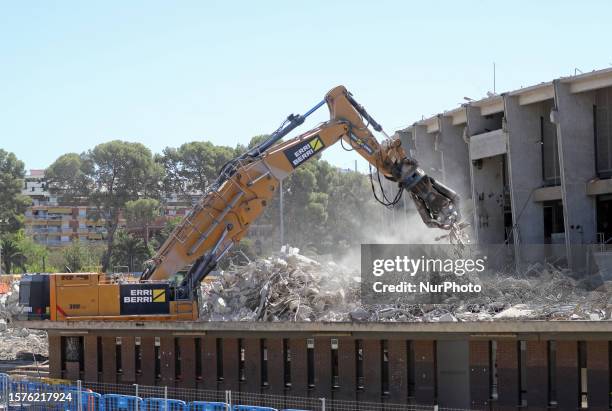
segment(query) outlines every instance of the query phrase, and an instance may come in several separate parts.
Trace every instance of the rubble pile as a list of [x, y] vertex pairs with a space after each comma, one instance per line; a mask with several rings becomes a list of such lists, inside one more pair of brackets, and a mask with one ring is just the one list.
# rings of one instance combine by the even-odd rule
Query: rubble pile
[[321, 264], [297, 253], [295, 248], [288, 253], [277, 257], [257, 260], [243, 267], [238, 267], [221, 273], [217, 279], [203, 284], [202, 291], [204, 296], [200, 314], [201, 320], [224, 321], [345, 321], [351, 311], [358, 307], [359, 295], [359, 273], [345, 273], [334, 263]]
[[18, 304], [18, 297], [19, 285], [18, 281], [14, 281], [11, 285], [9, 292], [0, 295], [0, 361], [14, 360], [24, 356], [31, 360], [32, 354], [48, 357], [48, 344], [46, 332], [42, 331], [32, 330], [25, 328], [17, 328], [10, 326], [11, 320], [21, 313], [21, 309]]
[[612, 319], [612, 285], [605, 284], [593, 291], [588, 291], [567, 273], [548, 264], [535, 264], [519, 278], [500, 273], [486, 279], [462, 277], [458, 281], [482, 284], [482, 292], [459, 296], [451, 294], [432, 297], [426, 294], [425, 300], [415, 303], [402, 303], [382, 305], [361, 305], [359, 272], [331, 263], [321, 263], [298, 254], [295, 248], [276, 257], [257, 260], [243, 267], [234, 267], [202, 286], [202, 303], [200, 317], [203, 321], [317, 321], [342, 322], [352, 321], [405, 322], [449, 322], [472, 321], [537, 320], [586, 320], [595, 321]]

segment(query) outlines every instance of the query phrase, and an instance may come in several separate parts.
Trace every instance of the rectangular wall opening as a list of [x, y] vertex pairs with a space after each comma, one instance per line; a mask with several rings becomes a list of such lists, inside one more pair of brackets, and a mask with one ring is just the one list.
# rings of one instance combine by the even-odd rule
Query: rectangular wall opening
[[135, 358], [134, 356], [135, 364], [135, 373], [138, 375], [142, 374], [142, 354], [141, 341], [141, 337], [135, 337]]
[[288, 339], [283, 339], [283, 356], [284, 378], [284, 385], [287, 387], [291, 387], [291, 351], [289, 341]]
[[363, 341], [359, 339], [355, 341], [355, 352], [356, 374], [356, 386], [357, 390], [364, 390], [364, 377], [363, 354]]
[[564, 232], [564, 228], [563, 205], [561, 200], [542, 202], [544, 220], [544, 240], [546, 244], [564, 244], [565, 240]]
[[548, 362], [548, 402], [549, 406], [557, 406], [556, 374], [556, 341], [548, 341], [547, 346]]
[[314, 362], [314, 346], [315, 342], [313, 338], [309, 338], [307, 341], [307, 380], [309, 389], [315, 387], [314, 375], [315, 371], [314, 368], [315, 367]]
[[216, 354], [217, 376], [217, 381], [223, 381], [224, 377], [224, 373], [223, 352], [223, 342], [222, 338], [218, 338], [214, 341], [216, 341]]
[[261, 374], [261, 382], [262, 386], [267, 387], [268, 385], [268, 360], [267, 343], [265, 339], [260, 339], [260, 352]]
[[202, 367], [202, 339], [200, 338], [195, 338], [195, 369], [196, 379], [198, 380], [202, 380], [203, 378]]
[[338, 344], [338, 339], [332, 338], [331, 341], [331, 369], [332, 385], [332, 389], [336, 389], [340, 387], [339, 374], [339, 367]]
[[115, 354], [116, 370], [117, 374], [121, 374], [123, 373], [122, 360], [122, 338], [120, 337], [116, 337], [115, 344]]

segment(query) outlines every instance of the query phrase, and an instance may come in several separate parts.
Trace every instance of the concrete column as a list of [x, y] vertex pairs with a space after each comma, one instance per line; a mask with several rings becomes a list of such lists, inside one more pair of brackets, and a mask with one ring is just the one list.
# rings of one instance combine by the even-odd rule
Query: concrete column
[[587, 361], [587, 378], [588, 406], [590, 410], [607, 410], [609, 405], [610, 370], [609, 369], [610, 364], [609, 353], [609, 341], [586, 341], [587, 351], [586, 357]]
[[101, 337], [102, 341], [102, 381], [106, 383], [117, 383], [116, 355], [116, 337], [105, 337]]
[[505, 95], [504, 99], [507, 131], [508, 135], [508, 168], [510, 185], [513, 222], [513, 232], [514, 242], [517, 247], [517, 256], [519, 244], [544, 244], [544, 221], [541, 203], [535, 203], [532, 198], [533, 191], [542, 186], [543, 179], [542, 170], [542, 152], [540, 130], [540, 117], [544, 117], [545, 121], [549, 121], [549, 113], [542, 113], [542, 104], [535, 104], [523, 106], [519, 105], [518, 97]]
[[572, 94], [569, 89], [569, 85], [559, 80], [554, 80], [554, 84], [557, 125], [557, 133], [561, 179], [566, 245], [569, 259], [571, 264], [578, 263], [571, 252], [571, 244], [593, 243], [596, 239], [596, 212], [595, 199], [586, 195], [586, 182], [596, 177], [593, 114], [593, 107], [595, 103], [594, 92]]
[[[238, 338], [223, 338], [223, 386], [225, 390], [239, 391], [239, 357]], [[270, 372], [270, 366], [269, 368], [269, 374]]]
[[528, 385], [526, 394], [527, 404], [530, 410], [544, 410], [548, 408], [548, 341], [526, 341], [526, 380]]
[[179, 337], [180, 359], [181, 370], [180, 379], [177, 385], [183, 388], [196, 388], [196, 365], [195, 341], [194, 337]]
[[518, 346], [517, 341], [497, 341], [497, 361], [498, 383], [498, 408], [504, 410], [515, 409], [519, 404], [519, 369]]
[[356, 354], [355, 339], [348, 337], [342, 337], [338, 339], [338, 363], [339, 385], [340, 386], [334, 398], [337, 399], [354, 401], [356, 398]]
[[291, 389], [291, 395], [298, 396], [308, 396], [307, 353], [307, 340], [304, 338], [291, 338], [289, 344], [291, 351], [291, 382], [292, 380]]
[[97, 336], [93, 335], [88, 335], [84, 337], [84, 380], [88, 382], [98, 382], [98, 355]]
[[475, 409], [483, 409], [489, 406], [491, 392], [490, 383], [490, 343], [487, 339], [483, 341], [469, 341], [469, 376], [470, 408]]
[[331, 342], [329, 337], [315, 337], [314, 356], [314, 379], [316, 395], [318, 397], [331, 398]]
[[142, 336], [141, 339], [141, 369], [142, 373], [137, 378], [137, 383], [150, 386], [155, 384], [155, 361], [156, 363], [155, 354], [155, 337]]
[[362, 400], [368, 402], [377, 402], [381, 400], [381, 367], [381, 340], [375, 339], [363, 339], [363, 357], [364, 379], [364, 387]]
[[123, 336], [121, 339], [121, 366], [122, 368], [121, 383], [128, 384], [133, 384], [136, 382], [135, 367], [135, 337], [131, 336]]
[[558, 410], [576, 410], [579, 406], [579, 379], [578, 356], [578, 346], [576, 341], [557, 341], [556, 352], [556, 377]]
[[470, 383], [469, 360], [469, 344], [467, 340], [460, 341], [440, 340], [436, 343], [436, 352], [437, 376], [436, 380], [437, 392], [437, 398], [439, 406], [445, 408], [457, 408], [466, 409], [470, 408]]
[[260, 392], [262, 383], [261, 380], [261, 340], [258, 338], [243, 338], [243, 344], [245, 351], [245, 381], [243, 387], [246, 392], [256, 393]]
[[175, 370], [175, 342], [174, 337], [160, 337], [160, 349], [161, 363], [160, 361], [161, 383], [162, 386], [174, 387], [176, 371]]
[[62, 354], [61, 340], [61, 336], [57, 335], [48, 335], [49, 349], [49, 374], [50, 378], [62, 378], [62, 366], [61, 362]]
[[434, 341], [428, 340], [417, 340], [413, 342], [415, 362], [415, 403], [424, 405], [433, 404], [435, 399], [436, 382], [435, 367], [435, 356]]
[[283, 395], [284, 391], [284, 369], [283, 346], [283, 338], [270, 338], [266, 340], [267, 348], [268, 370], [268, 380], [269, 386], [268, 393], [275, 395]]
[[389, 401], [393, 403], [407, 403], [408, 385], [408, 342], [405, 340], [389, 340], [388, 343], [389, 367]]
[[205, 390], [217, 390], [218, 386], [218, 382], [217, 378], [218, 374], [217, 365], [217, 358], [216, 337], [204, 337], [202, 340], [202, 357], [203, 367], [202, 365], [203, 373], [203, 385]]
[[471, 212], [472, 207], [469, 203], [472, 197], [469, 154], [468, 145], [463, 138], [465, 124], [459, 125], [452, 125], [452, 117], [439, 116], [440, 128], [438, 146], [442, 161], [442, 166], [444, 177], [443, 182], [459, 194], [462, 202], [461, 207], [464, 214]]
[[413, 136], [416, 148], [416, 159], [423, 170], [429, 175], [442, 181], [442, 166], [440, 152], [435, 150], [435, 144], [436, 138], [435, 134], [427, 133], [426, 126], [414, 125], [413, 130]]

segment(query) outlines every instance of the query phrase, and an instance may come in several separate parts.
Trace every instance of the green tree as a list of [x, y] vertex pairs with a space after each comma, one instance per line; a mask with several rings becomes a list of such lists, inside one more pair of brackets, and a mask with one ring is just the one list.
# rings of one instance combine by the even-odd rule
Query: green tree
[[1, 248], [2, 266], [3, 264], [4, 273], [9, 274], [13, 273], [14, 268], [19, 268], [23, 269], [24, 265], [24, 256], [19, 240], [16, 236], [6, 236], [0, 241]]
[[25, 210], [31, 203], [30, 197], [21, 195], [21, 191], [25, 174], [24, 163], [16, 158], [15, 154], [0, 149], [0, 236], [9, 233], [14, 233], [23, 225], [23, 214]]
[[64, 201], [71, 201], [81, 197], [86, 197], [90, 195], [95, 183], [93, 179], [94, 171], [93, 164], [86, 154], [68, 153], [61, 156], [50, 166], [46, 169], [45, 176], [50, 191], [54, 194], [60, 195]]
[[145, 261], [149, 259], [153, 254], [153, 250], [145, 244], [143, 240], [135, 237], [125, 231], [120, 230], [114, 240], [113, 247], [112, 259], [114, 266], [128, 266], [130, 272], [141, 271]]
[[166, 221], [163, 228], [157, 233], [154, 239], [156, 244], [155, 244], [154, 248], [159, 248], [167, 239], [182, 220], [182, 217], [176, 216]]
[[20, 241], [20, 247], [24, 256], [25, 262], [25, 272], [49, 272], [53, 270], [53, 267], [48, 264], [49, 250], [42, 245], [36, 243], [32, 238], [24, 236]]
[[158, 200], [149, 198], [143, 198], [141, 199], [128, 201], [125, 205], [125, 215], [129, 226], [137, 226], [143, 228], [143, 237], [145, 245], [148, 246], [149, 242], [149, 227], [160, 214], [160, 204]]
[[70, 272], [82, 272], [86, 266], [91, 265], [91, 257], [88, 251], [87, 247], [77, 240], [73, 240], [69, 246], [63, 249], [63, 256], [66, 270]]
[[[106, 219], [107, 225], [107, 249], [102, 258], [102, 270], [106, 271], [109, 267], [112, 255], [114, 236], [119, 224], [120, 212], [126, 202], [143, 197], [155, 198], [159, 196], [163, 177], [163, 168], [155, 162], [150, 150], [140, 143], [135, 143], [116, 140], [110, 142], [99, 144], [91, 150], [76, 157], [72, 155], [60, 157], [50, 168], [52, 177], [52, 187], [70, 195], [89, 195], [90, 201], [97, 206]], [[84, 173], [78, 178], [73, 178], [70, 170]]]
[[184, 194], [198, 191], [204, 192], [212, 182], [216, 179], [221, 168], [230, 160], [235, 157], [235, 152], [232, 148], [224, 146], [217, 146], [209, 142], [203, 142], [197, 141], [195, 142], [186, 143], [177, 148], [166, 147], [161, 156], [156, 156], [156, 161], [164, 166], [165, 171], [164, 188], [167, 194], [175, 194], [180, 193]]

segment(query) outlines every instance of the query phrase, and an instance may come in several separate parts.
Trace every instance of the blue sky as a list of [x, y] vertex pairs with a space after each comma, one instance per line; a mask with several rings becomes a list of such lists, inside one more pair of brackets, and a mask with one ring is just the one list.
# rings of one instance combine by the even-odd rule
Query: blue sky
[[[81, 152], [113, 138], [143, 142], [155, 152], [190, 141], [205, 140], [232, 146], [248, 142], [251, 136], [273, 131], [288, 113], [304, 113], [335, 85], [344, 83], [389, 133], [437, 112], [456, 107], [465, 97], [479, 98], [492, 88], [492, 62], [497, 62], [497, 92], [519, 88], [573, 73], [575, 68], [585, 71], [611, 67], [612, 2], [510, 1], [312, 1], [300, 2], [274, 1], [106, 1], [91, 2], [51, 1], [29, 2], [0, 1], [0, 148], [16, 153], [31, 168], [44, 168], [64, 152]], [[324, 157], [341, 167], [353, 167], [355, 155], [334, 147]], [[324, 109], [308, 126], [326, 118]]]

